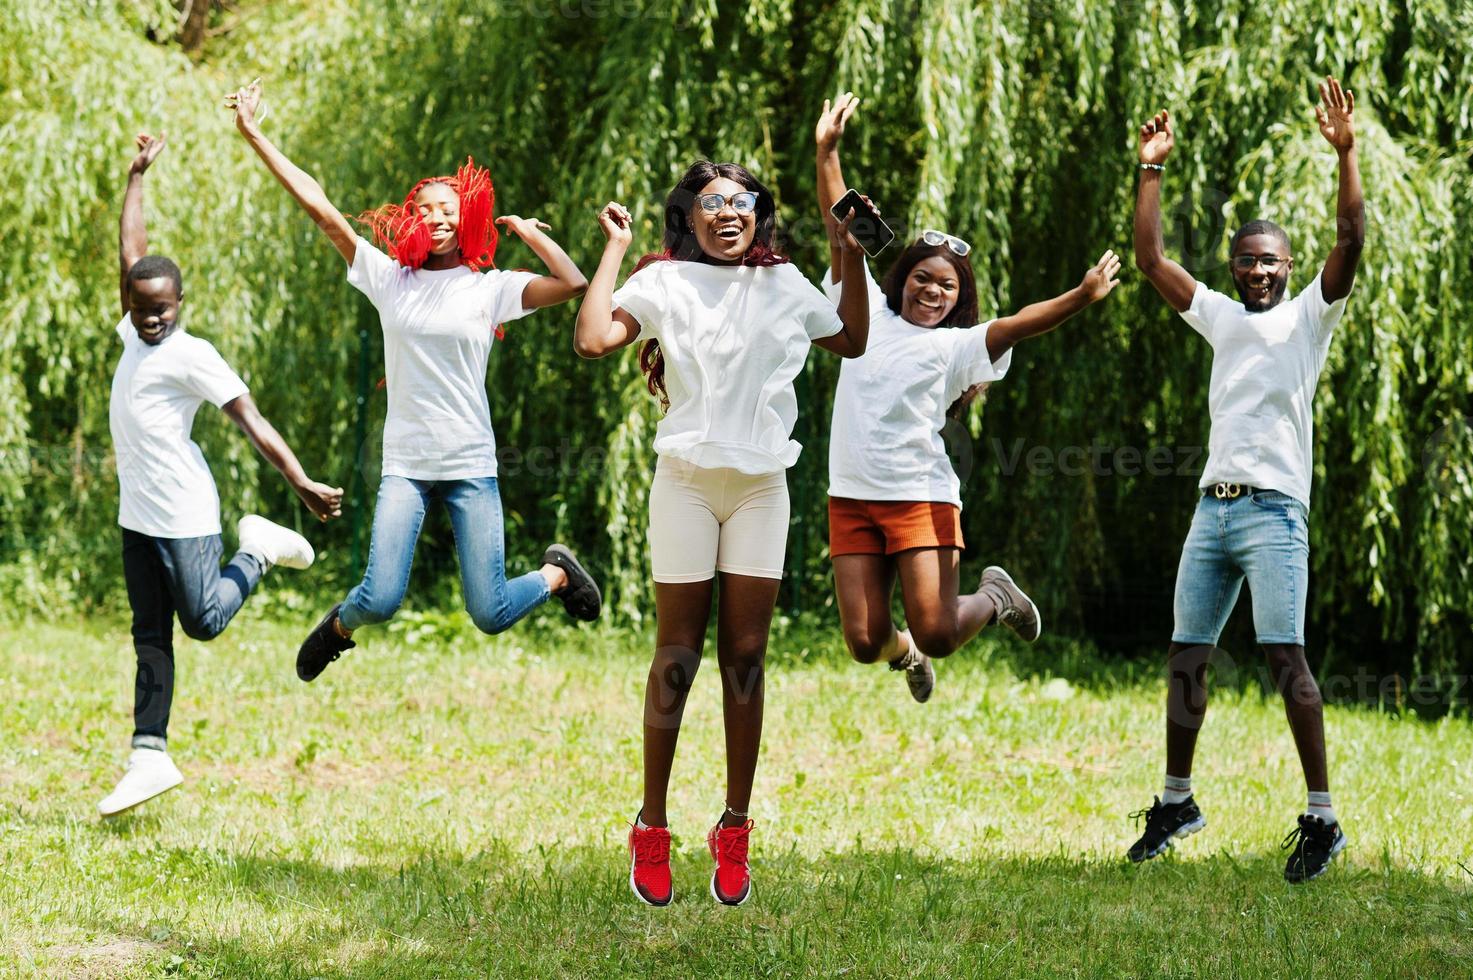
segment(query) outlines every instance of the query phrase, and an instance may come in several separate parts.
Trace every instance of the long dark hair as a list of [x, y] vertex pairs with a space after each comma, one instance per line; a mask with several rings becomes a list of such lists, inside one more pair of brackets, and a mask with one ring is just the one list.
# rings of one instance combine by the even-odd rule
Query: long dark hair
[[[690, 166], [665, 199], [662, 251], [643, 256], [635, 266], [635, 274], [654, 261], [703, 261], [705, 256], [692, 227], [692, 214], [697, 196], [706, 185], [718, 178], [726, 178], [757, 194], [754, 238], [742, 261], [743, 266], [772, 266], [789, 262], [787, 258], [777, 253], [773, 241], [776, 230], [776, 205], [772, 193], [744, 167], [731, 163], [715, 163], [702, 159]], [[651, 339], [641, 346], [640, 364], [649, 392], [659, 400], [663, 408], [668, 409], [669, 401], [664, 382], [664, 359], [657, 340]]]
[[939, 256], [947, 260], [956, 273], [959, 285], [957, 303], [937, 327], [968, 327], [978, 324], [978, 297], [974, 272], [968, 258], [955, 255], [946, 243], [933, 246], [918, 240], [903, 251], [885, 274], [881, 287], [889, 307], [897, 316], [901, 314], [904, 285], [915, 266], [932, 257]]

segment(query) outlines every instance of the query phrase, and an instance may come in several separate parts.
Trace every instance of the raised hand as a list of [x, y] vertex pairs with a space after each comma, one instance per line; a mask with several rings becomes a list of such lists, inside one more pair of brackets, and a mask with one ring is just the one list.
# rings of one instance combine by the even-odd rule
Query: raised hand
[[[862, 253], [862, 247], [851, 231], [851, 226], [857, 215], [856, 209], [851, 208], [847, 214], [834, 225], [831, 234], [832, 240], [843, 253]], [[866, 203], [870, 203], [868, 198], [864, 198]], [[873, 203], [869, 204], [873, 209]], [[878, 208], [875, 212], [878, 216]]]
[[1355, 102], [1353, 92], [1342, 88], [1337, 79], [1328, 76], [1318, 87], [1322, 103], [1314, 108], [1321, 135], [1337, 150], [1343, 152], [1352, 149], [1355, 143], [1353, 114]]
[[342, 488], [335, 488], [309, 479], [304, 483], [294, 488], [299, 497], [319, 520], [324, 522], [332, 518], [340, 517], [342, 500], [344, 492]]
[[519, 238], [526, 240], [532, 232], [550, 230], [550, 225], [535, 218], [522, 218], [516, 215], [505, 215], [494, 220], [496, 224], [505, 227]]
[[1107, 250], [1093, 267], [1088, 270], [1081, 281], [1080, 287], [1088, 297], [1090, 302], [1095, 302], [1104, 298], [1119, 285], [1117, 275], [1121, 266], [1121, 260], [1113, 250]]
[[[237, 128], [243, 131], [258, 122], [257, 114], [261, 102], [262, 88], [259, 77], [238, 90], [225, 96], [224, 101], [225, 107], [235, 111], [235, 121]], [[260, 118], [264, 118], [266, 113], [262, 112]]]
[[157, 138], [153, 137], [148, 134], [139, 134], [135, 140], [138, 151], [137, 155], [130, 165], [130, 173], [142, 175], [160, 154], [164, 148], [166, 141], [165, 135], [161, 132]]
[[598, 221], [601, 229], [611, 244], [626, 248], [632, 243], [632, 217], [627, 208], [616, 202], [610, 202], [598, 213]]
[[825, 99], [822, 112], [815, 128], [815, 137], [818, 150], [823, 153], [832, 152], [837, 146], [843, 135], [846, 123], [856, 110], [860, 100], [851, 92], [845, 92], [832, 101]]
[[1174, 147], [1175, 138], [1170, 123], [1168, 110], [1163, 110], [1141, 127], [1139, 134], [1139, 163], [1162, 166]]

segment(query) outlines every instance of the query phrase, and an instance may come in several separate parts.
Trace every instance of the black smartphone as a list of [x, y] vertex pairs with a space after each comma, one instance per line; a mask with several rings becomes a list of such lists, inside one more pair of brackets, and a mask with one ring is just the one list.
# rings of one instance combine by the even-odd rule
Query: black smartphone
[[832, 208], [830, 213], [841, 222], [851, 209], [855, 212], [855, 217], [850, 227], [850, 231], [868, 256], [875, 257], [896, 238], [893, 232], [864, 200], [857, 190], [851, 188]]

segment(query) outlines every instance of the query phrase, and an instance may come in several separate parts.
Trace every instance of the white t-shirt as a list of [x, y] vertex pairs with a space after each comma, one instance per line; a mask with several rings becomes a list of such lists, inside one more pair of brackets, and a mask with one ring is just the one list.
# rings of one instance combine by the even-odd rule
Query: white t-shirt
[[[909, 323], [891, 309], [865, 263], [865, 276], [870, 308], [870, 331], [866, 354], [843, 362], [834, 400], [829, 455], [829, 495], [871, 501], [908, 501], [949, 503], [961, 507], [960, 484], [947, 455], [941, 433], [949, 406], [972, 385], [1000, 380], [1011, 367], [1011, 350], [995, 361], [989, 356], [986, 340], [991, 321], [968, 328], [926, 328]], [[824, 289], [836, 304], [841, 296], [842, 283], [833, 283], [831, 270], [824, 275]]]
[[658, 339], [665, 363], [664, 381], [671, 405], [656, 431], [655, 452], [707, 468], [732, 468], [752, 476], [780, 472], [794, 464], [802, 446], [789, 438], [798, 413], [793, 383], [804, 364], [812, 341], [838, 334], [844, 326], [832, 304], [790, 263], [765, 267], [723, 266], [694, 261], [655, 261], [631, 276], [613, 295], [613, 308], [625, 310], [640, 323], [640, 339]]
[[1212, 345], [1213, 356], [1209, 393], [1211, 423], [1208, 460], [1200, 481], [1201, 488], [1220, 482], [1239, 483], [1282, 492], [1309, 507], [1311, 491], [1313, 398], [1335, 328], [1345, 309], [1346, 299], [1325, 303], [1320, 275], [1301, 293], [1264, 312], [1248, 313], [1243, 304], [1198, 282], [1189, 308], [1180, 315]]
[[377, 309], [383, 331], [388, 404], [383, 436], [383, 475], [425, 480], [455, 480], [495, 476], [498, 469], [486, 387], [487, 366], [496, 326], [531, 313], [521, 305], [526, 285], [538, 277], [532, 273], [493, 270], [481, 273], [464, 266], [446, 270], [407, 269], [360, 236], [347, 281], [366, 295]]
[[115, 329], [124, 346], [113, 377], [110, 399], [110, 423], [120, 490], [118, 524], [124, 528], [159, 538], [190, 538], [221, 534], [218, 492], [200, 448], [191, 438], [192, 424], [199, 406], [206, 400], [218, 408], [249, 391], [246, 385], [208, 341], [187, 334], [181, 326], [155, 346], [140, 340], [129, 316], [125, 315]]

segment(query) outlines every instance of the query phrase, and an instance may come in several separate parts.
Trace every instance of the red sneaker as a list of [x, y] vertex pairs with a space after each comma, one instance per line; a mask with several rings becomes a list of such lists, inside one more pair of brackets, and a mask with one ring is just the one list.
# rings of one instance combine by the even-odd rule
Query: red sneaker
[[722, 904], [736, 906], [743, 904], [751, 895], [751, 877], [748, 862], [749, 837], [754, 823], [749, 819], [737, 827], [724, 827], [720, 822], [709, 831], [707, 839], [708, 847], [717, 865], [712, 875], [710, 889], [713, 897]]
[[628, 842], [631, 857], [630, 886], [636, 897], [648, 905], [662, 907], [670, 904], [673, 898], [673, 886], [669, 862], [671, 837], [667, 827], [648, 827], [641, 829], [636, 824], [631, 826]]

